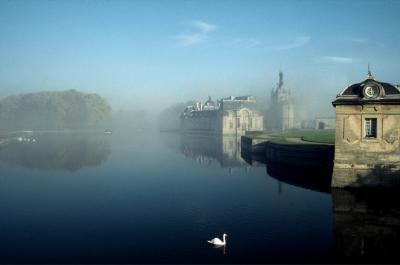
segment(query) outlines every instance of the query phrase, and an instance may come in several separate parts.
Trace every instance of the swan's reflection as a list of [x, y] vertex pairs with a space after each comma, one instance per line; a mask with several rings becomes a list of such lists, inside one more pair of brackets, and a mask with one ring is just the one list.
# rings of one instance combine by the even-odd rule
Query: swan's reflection
[[213, 245], [212, 244], [212, 248], [217, 249], [221, 249], [222, 250], [222, 254], [225, 255], [226, 255], [226, 245], [221, 246]]

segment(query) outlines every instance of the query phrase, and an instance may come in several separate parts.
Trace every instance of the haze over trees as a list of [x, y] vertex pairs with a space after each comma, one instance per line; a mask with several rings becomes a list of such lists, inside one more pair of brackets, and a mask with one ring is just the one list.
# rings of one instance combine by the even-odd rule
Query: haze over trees
[[120, 109], [113, 112], [113, 129], [123, 130], [128, 131], [139, 131], [151, 128], [151, 125], [147, 111], [140, 109]]
[[0, 101], [0, 129], [3, 131], [26, 130], [53, 130], [76, 129], [103, 129], [107, 128], [111, 122], [111, 108], [106, 99], [96, 94], [90, 94], [79, 92], [75, 90], [42, 92], [15, 95], [9, 96]]
[[158, 118], [159, 122], [159, 126], [161, 130], [176, 130], [180, 128], [180, 116], [186, 107], [195, 104], [195, 101], [191, 100], [192, 101], [182, 102], [176, 103], [164, 109], [160, 114]]

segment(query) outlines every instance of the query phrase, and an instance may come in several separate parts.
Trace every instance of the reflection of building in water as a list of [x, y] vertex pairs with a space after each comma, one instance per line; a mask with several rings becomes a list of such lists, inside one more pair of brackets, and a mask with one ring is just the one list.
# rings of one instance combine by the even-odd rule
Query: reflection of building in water
[[79, 133], [43, 133], [34, 135], [35, 142], [16, 142], [6, 146], [0, 150], [0, 161], [11, 165], [15, 165], [31, 169], [48, 170], [62, 170], [75, 171], [88, 166], [98, 166], [106, 161], [111, 153], [111, 137], [101, 134]]
[[391, 262], [396, 263], [400, 262], [400, 197], [397, 191], [379, 190], [354, 190], [332, 189], [334, 227], [334, 243], [333, 254], [336, 262], [354, 262], [369, 263], [373, 262], [386, 263]]
[[232, 97], [233, 96], [213, 102], [210, 97], [204, 104], [199, 102], [192, 106], [187, 106], [181, 116], [181, 128], [183, 132], [194, 133], [201, 133], [219, 135], [232, 135], [236, 136], [240, 135], [244, 135], [246, 131], [258, 131], [263, 130], [263, 118], [255, 108], [256, 101], [254, 96]]
[[208, 165], [216, 161], [224, 168], [250, 167], [241, 157], [240, 150], [240, 138], [234, 137], [216, 136], [218, 137], [210, 136], [205, 136], [181, 135], [181, 151], [185, 156], [193, 159], [199, 163]]

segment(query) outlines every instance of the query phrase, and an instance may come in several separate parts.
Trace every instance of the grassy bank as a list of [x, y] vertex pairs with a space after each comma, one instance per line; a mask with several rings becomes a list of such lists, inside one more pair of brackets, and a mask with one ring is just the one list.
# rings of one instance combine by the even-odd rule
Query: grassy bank
[[250, 132], [245, 135], [253, 139], [261, 139], [270, 140], [271, 142], [283, 144], [303, 144], [312, 143], [331, 144], [335, 143], [335, 129], [325, 130], [301, 130], [294, 129], [281, 132], [273, 132], [269, 133], [255, 132]]

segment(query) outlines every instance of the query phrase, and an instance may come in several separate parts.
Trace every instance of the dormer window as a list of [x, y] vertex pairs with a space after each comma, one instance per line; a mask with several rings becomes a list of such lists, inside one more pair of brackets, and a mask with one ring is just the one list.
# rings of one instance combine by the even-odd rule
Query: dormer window
[[365, 138], [377, 138], [377, 119], [375, 118], [366, 118], [364, 124], [364, 126]]

